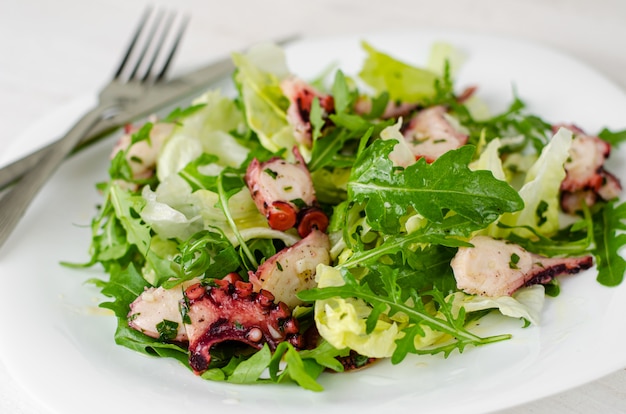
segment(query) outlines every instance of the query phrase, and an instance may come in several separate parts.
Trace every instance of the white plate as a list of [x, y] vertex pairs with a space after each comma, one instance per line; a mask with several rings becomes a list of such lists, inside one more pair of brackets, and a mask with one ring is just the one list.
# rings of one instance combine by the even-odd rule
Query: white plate
[[[483, 333], [510, 332], [515, 336], [512, 340], [452, 354], [447, 360], [437, 356], [410, 357], [397, 367], [384, 362], [359, 372], [323, 375], [320, 380], [327, 391], [314, 393], [291, 386], [241, 386], [203, 381], [175, 361], [146, 357], [114, 344], [115, 319], [96, 308], [101, 298], [94, 287], [82, 283], [91, 277], [102, 275], [99, 269], [72, 270], [59, 266], [59, 261], [86, 261], [90, 234], [88, 226], [99, 199], [93, 184], [105, 178], [111, 141], [100, 143], [65, 164], [40, 194], [0, 255], [0, 318], [2, 329], [0, 355], [10, 372], [34, 397], [56, 412], [66, 414], [147, 411], [154, 413], [184, 412], [188, 410], [227, 410], [232, 413], [297, 411], [302, 412], [350, 412], [373, 413], [414, 410], [431, 413], [483, 413], [516, 405], [566, 390], [626, 367], [626, 353], [622, 348], [626, 338], [626, 286], [607, 288], [596, 283], [594, 271], [563, 279], [561, 296], [547, 300], [541, 326], [522, 329], [520, 321], [507, 321], [494, 317], [481, 324]], [[432, 42], [445, 40], [460, 48], [468, 57], [458, 77], [458, 86], [479, 85], [479, 93], [493, 108], [502, 109], [511, 101], [513, 85], [531, 110], [554, 122], [573, 122], [593, 133], [605, 126], [615, 129], [625, 128], [626, 97], [618, 87], [582, 64], [556, 52], [515, 40], [446, 32], [412, 31], [302, 41], [288, 48], [288, 60], [293, 71], [307, 78], [317, 75], [332, 62], [338, 62], [347, 73], [354, 73], [363, 55], [358, 43], [364, 38], [380, 49], [414, 63], [423, 65]], [[623, 179], [626, 175], [623, 151], [614, 151], [609, 168]]]

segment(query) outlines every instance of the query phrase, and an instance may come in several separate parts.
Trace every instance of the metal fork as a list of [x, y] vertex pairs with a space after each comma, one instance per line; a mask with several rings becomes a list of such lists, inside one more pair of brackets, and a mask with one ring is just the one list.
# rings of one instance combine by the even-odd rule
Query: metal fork
[[164, 80], [188, 22], [188, 18], [184, 16], [178, 24], [178, 29], [173, 29], [176, 18], [175, 13], [156, 12], [149, 7], [144, 13], [119, 66], [110, 82], [100, 91], [98, 105], [83, 116], [40, 162], [38, 166], [28, 173], [0, 199], [0, 248], [5, 243], [35, 196], [47, 180], [81, 139], [101, 120], [111, 118], [131, 108], [133, 104], [145, 97], [151, 90], [158, 89], [158, 85]]

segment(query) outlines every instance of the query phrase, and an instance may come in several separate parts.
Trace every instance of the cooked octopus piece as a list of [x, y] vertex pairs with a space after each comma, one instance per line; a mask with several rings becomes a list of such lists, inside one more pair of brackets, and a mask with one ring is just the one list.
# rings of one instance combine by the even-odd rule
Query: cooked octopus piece
[[308, 147], [312, 147], [312, 126], [310, 120], [310, 116], [313, 100], [317, 97], [322, 111], [322, 119], [328, 119], [328, 115], [334, 111], [334, 100], [332, 96], [320, 93], [313, 87], [302, 80], [294, 77], [290, 77], [283, 80], [280, 85], [284, 95], [288, 98], [290, 104], [287, 111], [287, 120], [294, 130], [294, 136], [297, 142]]
[[594, 264], [591, 256], [571, 258], [550, 258], [531, 253], [516, 244], [483, 236], [476, 236], [469, 241], [474, 247], [460, 247], [451, 263], [458, 288], [467, 293], [492, 297], [496, 297], [513, 294], [516, 290], [524, 286], [547, 283], [557, 276], [564, 274], [574, 274], [589, 268]]
[[[328, 226], [328, 217], [316, 207], [317, 202], [311, 177], [305, 162], [298, 150], [294, 147], [295, 162], [291, 163], [279, 157], [275, 157], [262, 163], [255, 159], [249, 164], [245, 177], [246, 184], [258, 209], [267, 219], [270, 227], [277, 230], [284, 231], [298, 225], [299, 234], [304, 237], [312, 228], [316, 227], [324, 231]], [[301, 227], [298, 223], [304, 223]]]
[[237, 341], [259, 349], [266, 343], [273, 351], [280, 342], [287, 341], [299, 349], [303, 346], [303, 339], [299, 332], [298, 321], [292, 317], [291, 312], [286, 304], [277, 302], [270, 292], [263, 290], [255, 293], [251, 284], [241, 281], [215, 280], [212, 285], [206, 286], [198, 283], [186, 288], [183, 303], [185, 316], [185, 326], [189, 340], [189, 362], [195, 373], [200, 374], [209, 368], [211, 360], [211, 350], [215, 345], [227, 341]]
[[179, 307], [179, 303], [183, 297], [183, 290], [189, 285], [197, 282], [197, 280], [193, 280], [180, 286], [166, 290], [162, 287], [146, 289], [137, 299], [131, 303], [128, 316], [129, 326], [153, 338], [160, 338], [163, 334], [163, 328], [159, 329], [159, 326], [167, 326], [168, 323], [171, 330], [176, 329], [176, 334], [166, 339], [178, 341], [187, 341], [187, 335], [183, 323]]
[[271, 292], [279, 302], [283, 302], [292, 308], [303, 303], [296, 295], [300, 291], [315, 287], [315, 271], [318, 264], [322, 263], [328, 265], [330, 261], [330, 244], [328, 236], [324, 233], [315, 229], [306, 237], [289, 248], [284, 249], [268, 259], [258, 268], [256, 272], [250, 275], [250, 279], [255, 291], [265, 290]]
[[601, 199], [607, 201], [618, 197], [622, 189], [620, 181], [612, 174], [605, 170], [605, 163], [611, 152], [611, 147], [609, 143], [596, 136], [590, 136], [576, 126], [564, 126], [573, 132], [574, 136], [570, 149], [569, 158], [565, 164], [566, 176], [561, 185], [561, 207], [565, 212], [574, 213], [579, 210], [584, 203], [591, 206]]
[[460, 126], [456, 125], [453, 119], [447, 113], [445, 106], [434, 106], [418, 111], [410, 120], [407, 127], [403, 130], [403, 135], [416, 158], [425, 158], [428, 163], [432, 162], [448, 151], [458, 148], [466, 144], [468, 139], [468, 135], [460, 130]]

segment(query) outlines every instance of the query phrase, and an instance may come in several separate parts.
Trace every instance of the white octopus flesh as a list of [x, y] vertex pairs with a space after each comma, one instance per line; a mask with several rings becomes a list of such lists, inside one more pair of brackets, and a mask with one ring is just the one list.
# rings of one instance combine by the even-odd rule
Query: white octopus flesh
[[517, 244], [484, 236], [476, 236], [469, 241], [474, 247], [460, 247], [451, 263], [458, 288], [469, 294], [493, 297], [510, 295], [523, 286], [548, 283], [557, 276], [564, 274], [573, 274], [590, 268], [593, 264], [593, 258], [589, 256], [569, 258], [550, 258], [529, 252]]

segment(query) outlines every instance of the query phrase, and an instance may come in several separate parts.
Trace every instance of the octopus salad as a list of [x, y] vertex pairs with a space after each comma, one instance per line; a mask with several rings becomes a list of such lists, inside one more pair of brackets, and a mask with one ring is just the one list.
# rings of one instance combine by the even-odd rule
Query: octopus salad
[[363, 42], [366, 58], [359, 73], [348, 75], [339, 70], [317, 80], [304, 79], [289, 70], [283, 50], [273, 44], [260, 45], [243, 54], [234, 54], [236, 97], [211, 89], [194, 100], [190, 106], [136, 125], [128, 125], [111, 154], [110, 179], [98, 186], [104, 199], [92, 224], [91, 265], [100, 264], [109, 276], [96, 282], [107, 299], [101, 306], [112, 310], [117, 318], [116, 343], [149, 355], [175, 358], [203, 379], [239, 383], [293, 382], [309, 390], [321, 392], [324, 374], [364, 368], [383, 358], [396, 365], [412, 354], [454, 354], [511, 338], [510, 333], [479, 337], [471, 328], [486, 314], [518, 319], [527, 330], [539, 325], [545, 296], [558, 296], [562, 278], [595, 277], [602, 285], [615, 286], [623, 280], [609, 266], [623, 243], [614, 226], [625, 212], [617, 200], [622, 190], [620, 180], [610, 172], [610, 151], [625, 135], [605, 130], [594, 133], [560, 120], [548, 121], [527, 112], [523, 101], [518, 97], [503, 114], [486, 114], [479, 100], [480, 84], [457, 89], [448, 59], [432, 59], [425, 67], [412, 66]]

